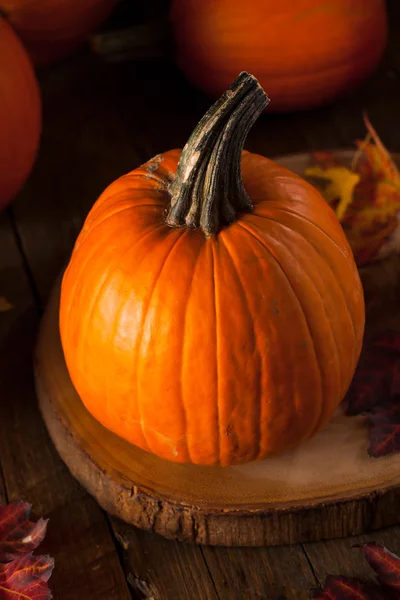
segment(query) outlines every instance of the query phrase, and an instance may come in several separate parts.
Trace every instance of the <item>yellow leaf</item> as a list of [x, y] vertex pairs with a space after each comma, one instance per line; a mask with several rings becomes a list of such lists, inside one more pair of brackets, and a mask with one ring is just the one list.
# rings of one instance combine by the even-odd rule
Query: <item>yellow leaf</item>
[[364, 114], [364, 121], [367, 131], [366, 139], [356, 142], [356, 148], [351, 167], [347, 168], [339, 159], [337, 155], [327, 152], [313, 153], [314, 165], [305, 170], [305, 175], [328, 182], [322, 193], [329, 204], [333, 206], [349, 241], [355, 257], [356, 263], [360, 266], [375, 259], [381, 250], [391, 243], [394, 233], [399, 226], [398, 215], [400, 211], [400, 173], [392, 157], [382, 142], [366, 116]]
[[353, 199], [354, 189], [360, 180], [360, 176], [346, 168], [341, 166], [324, 169], [318, 166], [306, 168], [305, 173], [308, 176], [326, 180], [330, 182], [323, 191], [323, 194], [328, 203], [331, 204], [336, 200], [338, 200], [336, 211], [337, 216], [340, 221], [344, 218], [346, 212]]
[[9, 310], [13, 307], [12, 306], [6, 299], [6, 298], [0, 296], [0, 312], [4, 312]]

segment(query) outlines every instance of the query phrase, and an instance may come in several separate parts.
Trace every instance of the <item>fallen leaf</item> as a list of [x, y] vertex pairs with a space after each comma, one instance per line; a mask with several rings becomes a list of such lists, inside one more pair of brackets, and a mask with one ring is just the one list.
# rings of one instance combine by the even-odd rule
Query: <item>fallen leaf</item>
[[358, 415], [370, 410], [380, 403], [387, 403], [394, 397], [397, 387], [400, 387], [399, 377], [400, 365], [400, 332], [394, 331], [387, 331], [377, 335], [370, 339], [365, 341], [362, 353], [352, 381], [345, 399], [346, 415]]
[[35, 556], [31, 553], [22, 556], [12, 561], [5, 564], [0, 564], [0, 600], [51, 600], [52, 595], [47, 583], [54, 567], [54, 561], [48, 556]]
[[364, 582], [356, 578], [328, 575], [323, 589], [314, 591], [312, 597], [316, 600], [400, 600], [400, 558], [381, 545], [373, 542], [352, 546], [355, 548], [361, 548], [365, 557], [378, 576], [378, 583], [374, 580]]
[[397, 396], [391, 403], [376, 406], [374, 410], [367, 414], [367, 418], [371, 424], [370, 435], [369, 433], [370, 443], [368, 451], [371, 456], [375, 458], [395, 453], [400, 452], [400, 400]]
[[350, 168], [332, 154], [325, 152], [313, 153], [314, 164], [305, 170], [305, 175], [311, 178], [330, 181], [321, 192], [336, 212], [352, 248], [358, 267], [375, 259], [399, 225], [398, 216], [400, 209], [400, 174], [393, 160], [366, 116], [363, 117], [368, 134], [365, 140], [356, 142], [357, 150], [352, 164]]
[[382, 590], [373, 584], [365, 583], [355, 578], [329, 575], [326, 578], [323, 590], [315, 591], [313, 596], [314, 600], [385, 600], [386, 597], [382, 595]]
[[377, 574], [379, 582], [383, 585], [395, 591], [400, 592], [400, 557], [390, 551], [382, 545], [376, 543], [357, 544], [353, 547], [361, 548], [367, 561]]
[[31, 511], [31, 505], [24, 502], [15, 502], [4, 506], [0, 506], [0, 561], [2, 563], [13, 560], [23, 554], [29, 553], [39, 545], [45, 537], [48, 520], [40, 519], [35, 523], [31, 522], [29, 518]]
[[360, 181], [359, 175], [342, 166], [337, 166], [324, 169], [318, 166], [307, 168], [306, 174], [311, 177], [328, 180], [331, 182], [325, 187], [324, 194], [325, 199], [331, 204], [338, 200], [336, 207], [336, 213], [339, 220], [343, 220], [346, 212], [353, 200], [354, 191], [357, 185]]
[[11, 309], [12, 307], [12, 306], [4, 297], [0, 296], [0, 312], [5, 312]]

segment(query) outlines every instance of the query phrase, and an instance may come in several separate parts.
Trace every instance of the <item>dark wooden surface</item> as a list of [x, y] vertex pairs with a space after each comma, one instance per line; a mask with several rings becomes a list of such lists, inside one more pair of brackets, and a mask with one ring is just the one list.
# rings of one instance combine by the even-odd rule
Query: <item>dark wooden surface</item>
[[[369, 577], [372, 573], [352, 544], [372, 538], [400, 554], [400, 527], [395, 527], [366, 536], [286, 547], [253, 549], [203, 548], [174, 543], [110, 520], [71, 477], [54, 450], [39, 415], [33, 388], [31, 356], [40, 315], [57, 273], [66, 260], [88, 209], [109, 182], [154, 154], [183, 145], [191, 129], [208, 106], [209, 100], [188, 86], [178, 72], [169, 64], [105, 63], [84, 50], [70, 59], [39, 74], [44, 106], [44, 129], [39, 157], [32, 176], [12, 207], [0, 216], [0, 293], [11, 301], [14, 309], [0, 315], [0, 502], [20, 498], [33, 502], [35, 514], [50, 517], [49, 530], [42, 549], [54, 555], [57, 564], [51, 580], [55, 600], [124, 600], [129, 598], [153, 600], [302, 600], [310, 597], [309, 589], [322, 583], [327, 573]], [[330, 147], [347, 147], [364, 134], [362, 111], [367, 110], [371, 120], [390, 150], [400, 152], [400, 2], [389, 1], [391, 40], [380, 70], [361, 88], [349, 97], [321, 110], [293, 115], [263, 116], [248, 137], [247, 149], [273, 157], [283, 153]]]

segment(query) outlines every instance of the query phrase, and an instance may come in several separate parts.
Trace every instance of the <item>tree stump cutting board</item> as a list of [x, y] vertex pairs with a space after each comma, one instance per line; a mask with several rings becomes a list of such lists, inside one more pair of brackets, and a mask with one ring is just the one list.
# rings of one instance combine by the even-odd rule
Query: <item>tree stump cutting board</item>
[[[237, 546], [279, 545], [354, 535], [400, 522], [400, 454], [375, 459], [368, 455], [368, 425], [363, 417], [345, 417], [340, 408], [325, 429], [295, 451], [259, 462], [233, 467], [203, 467], [170, 463], [131, 445], [106, 429], [88, 413], [72, 385], [64, 360], [58, 328], [59, 286], [57, 282], [41, 325], [35, 356], [36, 385], [40, 408], [49, 433], [61, 457], [76, 478], [106, 511], [128, 523], [172, 539], [203, 544]], [[388, 326], [400, 328], [399, 259], [391, 256], [387, 261], [363, 270], [362, 275], [366, 290], [368, 328], [375, 331]], [[278, 161], [301, 174], [309, 159], [308, 155], [296, 155]]]

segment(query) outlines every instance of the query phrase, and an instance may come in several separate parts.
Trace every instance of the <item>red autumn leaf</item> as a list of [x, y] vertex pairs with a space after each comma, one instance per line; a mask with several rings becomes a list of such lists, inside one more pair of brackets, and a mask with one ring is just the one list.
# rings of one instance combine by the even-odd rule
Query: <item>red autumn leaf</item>
[[400, 407], [392, 405], [388, 407], [378, 407], [368, 418], [372, 424], [369, 436], [370, 438], [370, 444], [368, 450], [369, 455], [376, 458], [395, 453], [400, 452]]
[[395, 591], [400, 592], [400, 557], [390, 551], [382, 545], [375, 543], [365, 543], [354, 546], [362, 549], [365, 557], [370, 565], [376, 571], [380, 583]]
[[4, 564], [0, 564], [0, 600], [51, 600], [52, 595], [47, 583], [51, 575], [54, 565], [54, 561], [48, 556], [35, 556], [31, 553], [22, 556], [11, 562]]
[[4, 563], [12, 560], [18, 557], [22, 554], [28, 553], [35, 549], [42, 541], [45, 535], [48, 521], [40, 518], [36, 523], [31, 522], [29, 518], [31, 510], [31, 505], [24, 502], [15, 502], [4, 506], [0, 506], [0, 562]]
[[324, 589], [313, 593], [314, 600], [387, 600], [388, 597], [383, 595], [382, 590], [373, 584], [362, 582], [355, 578], [351, 578], [339, 576], [328, 575], [325, 581]]
[[394, 331], [386, 331], [365, 342], [363, 351], [353, 379], [345, 399], [346, 411], [347, 415], [358, 415], [370, 410], [379, 403], [390, 401], [400, 387], [400, 332]]

